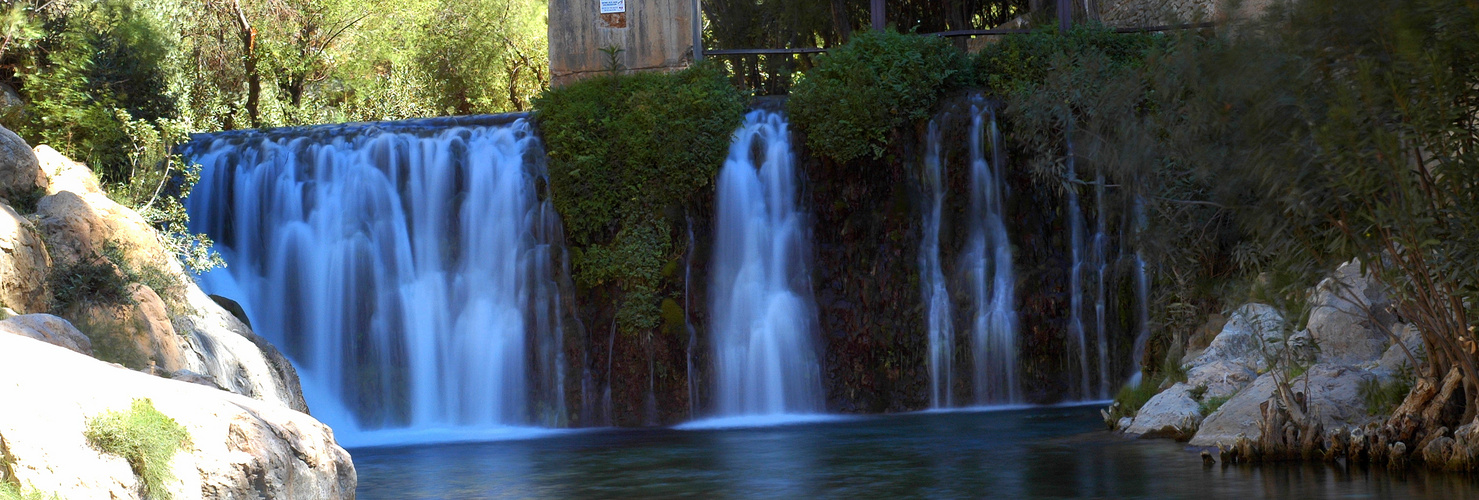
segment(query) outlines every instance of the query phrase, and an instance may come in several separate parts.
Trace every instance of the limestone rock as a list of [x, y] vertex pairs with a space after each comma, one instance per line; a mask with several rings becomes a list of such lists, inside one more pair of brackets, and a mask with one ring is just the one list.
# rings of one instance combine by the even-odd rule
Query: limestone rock
[[35, 191], [48, 189], [48, 178], [42, 171], [36, 156], [22, 138], [4, 127], [0, 127], [0, 198], [14, 202], [19, 199], [32, 196]]
[[188, 348], [192, 353], [191, 369], [208, 377], [217, 385], [229, 391], [255, 398], [276, 403], [307, 413], [308, 408], [302, 396], [300, 383], [295, 368], [281, 353], [208, 296], [192, 281], [186, 285], [185, 299], [188, 311], [175, 319], [176, 329], [188, 337]]
[[93, 355], [92, 345], [89, 338], [64, 319], [48, 314], [30, 314], [10, 318], [0, 321], [0, 333], [6, 333], [30, 338], [68, 349], [89, 356]]
[[1401, 340], [1400, 344], [1394, 342], [1382, 355], [1377, 364], [1379, 371], [1383, 371], [1387, 375], [1392, 375], [1405, 368], [1415, 373], [1419, 364], [1415, 364], [1409, 357], [1409, 353], [1420, 361], [1424, 355], [1424, 347], [1420, 332], [1415, 325], [1404, 325], [1398, 324], [1397, 328]]
[[1221, 360], [1229, 361], [1257, 369], [1266, 366], [1261, 345], [1281, 338], [1284, 324], [1283, 316], [1272, 307], [1261, 304], [1247, 304], [1232, 314], [1220, 333], [1212, 340], [1207, 349], [1193, 359], [1190, 364], [1194, 366], [1206, 365]]
[[101, 359], [120, 363], [134, 369], [153, 367], [166, 373], [188, 368], [183, 341], [172, 325], [165, 303], [154, 290], [140, 284], [130, 284], [127, 289], [128, 300], [115, 303], [98, 300], [84, 300], [59, 313], [68, 318], [92, 340], [96, 355]]
[[[1291, 391], [1306, 393], [1308, 414], [1323, 427], [1328, 429], [1361, 426], [1379, 419], [1366, 414], [1365, 400], [1358, 393], [1361, 382], [1372, 379], [1374, 375], [1369, 372], [1346, 366], [1317, 364], [1309, 368], [1306, 374], [1291, 381]], [[1276, 376], [1272, 373], [1266, 373], [1235, 395], [1205, 419], [1190, 443], [1194, 446], [1214, 446], [1218, 443], [1231, 444], [1241, 434], [1256, 442], [1263, 435], [1257, 425], [1261, 417], [1260, 404], [1276, 399]]]
[[1185, 383], [1178, 383], [1153, 397], [1138, 410], [1132, 423], [1126, 430], [1127, 434], [1139, 435], [1143, 437], [1171, 437], [1181, 440], [1190, 438], [1195, 432], [1203, 416], [1196, 400], [1192, 398], [1188, 392], [1192, 387]]
[[24, 314], [46, 312], [51, 298], [46, 279], [52, 261], [40, 234], [32, 224], [9, 206], [0, 204], [0, 305], [4, 305]]
[[93, 194], [102, 194], [103, 192], [94, 174], [87, 166], [69, 159], [49, 146], [45, 145], [38, 145], [33, 152], [38, 161], [49, 182], [45, 194], [53, 195], [63, 191], [70, 191], [80, 195]]
[[1353, 261], [1339, 267], [1332, 277], [1323, 280], [1315, 289], [1308, 322], [1308, 331], [1320, 348], [1318, 357], [1321, 362], [1353, 365], [1371, 362], [1381, 357], [1390, 343], [1390, 338], [1381, 328], [1392, 323], [1391, 303], [1383, 286], [1362, 274], [1359, 261]]
[[1271, 307], [1260, 304], [1248, 304], [1234, 312], [1221, 326], [1221, 330], [1199, 354], [1188, 356], [1187, 366], [1188, 384], [1192, 387], [1206, 387], [1205, 397], [1228, 397], [1255, 380], [1258, 371], [1266, 368], [1267, 363], [1263, 348], [1282, 340], [1283, 317]]
[[147, 398], [161, 412], [180, 423], [190, 433], [191, 445], [171, 459], [175, 480], [165, 487], [177, 499], [353, 498], [357, 477], [349, 454], [335, 443], [331, 429], [307, 415], [282, 406], [190, 383], [156, 377], [119, 368], [55, 346], [15, 336], [0, 336], [0, 405], [26, 411], [0, 411], [0, 444], [15, 479], [33, 489], [67, 498], [140, 499], [139, 481], [123, 458], [100, 452], [87, 444], [84, 432], [87, 420], [105, 412], [127, 409], [135, 398]]
[[116, 244], [130, 265], [136, 269], [172, 267], [173, 257], [162, 245], [152, 227], [136, 212], [115, 202], [100, 193], [81, 194], [71, 191], [62, 191], [40, 199], [37, 206], [41, 218], [39, 227], [51, 244], [55, 265], [68, 265], [100, 255], [106, 244]]

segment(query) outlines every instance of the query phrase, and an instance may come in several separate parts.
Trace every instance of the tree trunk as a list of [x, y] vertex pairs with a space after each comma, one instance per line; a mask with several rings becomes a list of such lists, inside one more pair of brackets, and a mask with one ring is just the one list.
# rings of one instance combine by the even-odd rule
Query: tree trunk
[[248, 93], [245, 105], [253, 128], [261, 128], [261, 124], [259, 112], [259, 100], [261, 89], [261, 78], [257, 67], [258, 59], [255, 49], [256, 30], [252, 27], [246, 17], [239, 0], [235, 0], [233, 4], [237, 18], [240, 39], [243, 47], [243, 65], [247, 80]]

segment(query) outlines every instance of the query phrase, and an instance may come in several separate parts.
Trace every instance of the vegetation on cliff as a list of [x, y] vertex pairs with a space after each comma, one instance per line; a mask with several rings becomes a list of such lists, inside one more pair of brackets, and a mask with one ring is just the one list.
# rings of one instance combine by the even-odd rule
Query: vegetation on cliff
[[174, 478], [169, 464], [176, 452], [190, 444], [190, 432], [174, 420], [158, 411], [149, 399], [135, 399], [127, 412], [110, 411], [89, 420], [86, 432], [87, 442], [100, 450], [125, 458], [141, 481], [148, 497], [169, 500], [172, 496], [165, 485]]
[[685, 245], [675, 223], [683, 218], [684, 209], [712, 190], [714, 180], [726, 157], [730, 139], [744, 112], [745, 99], [714, 66], [700, 65], [672, 74], [603, 75], [549, 91], [535, 101], [538, 124], [547, 147], [550, 190], [563, 219], [572, 252], [573, 275], [580, 287], [591, 288], [610, 285], [619, 290], [617, 324], [622, 332], [650, 334], [659, 326], [663, 267], [683, 255]]

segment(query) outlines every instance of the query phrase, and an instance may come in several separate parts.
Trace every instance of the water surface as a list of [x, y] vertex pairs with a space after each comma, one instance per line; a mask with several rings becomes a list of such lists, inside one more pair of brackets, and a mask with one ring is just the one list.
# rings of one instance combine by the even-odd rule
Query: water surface
[[1467, 476], [1416, 471], [1403, 474], [1319, 464], [1206, 467], [1184, 445], [1163, 440], [1132, 440], [1104, 431], [1095, 406], [989, 411], [958, 411], [854, 418], [769, 427], [680, 430], [670, 429], [571, 431], [552, 437], [508, 442], [351, 450], [359, 475], [359, 495], [361, 499], [439, 498], [1028, 498], [1468, 498], [1478, 495]]

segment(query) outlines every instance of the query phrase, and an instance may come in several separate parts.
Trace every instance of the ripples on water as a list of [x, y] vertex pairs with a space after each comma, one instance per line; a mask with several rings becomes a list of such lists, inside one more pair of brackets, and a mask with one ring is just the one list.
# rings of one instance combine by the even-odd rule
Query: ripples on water
[[1002, 411], [931, 413], [860, 418], [762, 428], [710, 430], [641, 429], [577, 432], [544, 439], [490, 443], [351, 450], [359, 473], [359, 498], [661, 498], [684, 497], [757, 498], [1077, 498], [1466, 498], [1479, 494], [1466, 476], [1417, 471], [1399, 474], [1319, 464], [1203, 467], [1196, 455], [1180, 444], [1162, 440], [1131, 440], [1103, 431], [1095, 406]]

